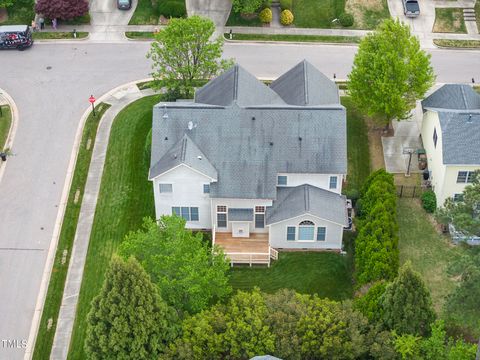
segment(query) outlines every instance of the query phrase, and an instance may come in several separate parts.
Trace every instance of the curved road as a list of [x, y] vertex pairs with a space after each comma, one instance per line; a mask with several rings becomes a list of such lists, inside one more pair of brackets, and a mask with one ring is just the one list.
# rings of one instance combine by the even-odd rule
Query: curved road
[[[150, 62], [144, 57], [150, 45], [144, 42], [129, 42], [117, 44], [79, 42], [75, 43], [37, 44], [26, 52], [5, 51], [0, 54], [0, 87], [5, 89], [15, 100], [18, 106], [20, 119], [13, 149], [16, 156], [9, 158], [0, 187], [0, 289], [0, 359], [21, 359], [24, 353], [23, 342], [27, 340], [42, 275], [57, 213], [75, 135], [80, 117], [88, 106], [88, 98], [92, 93], [97, 97], [117, 86], [130, 81], [147, 77], [150, 71]], [[308, 59], [329, 77], [345, 78], [350, 69], [356, 48], [347, 46], [307, 45], [225, 44], [225, 56], [234, 58], [248, 70], [261, 77], [275, 77], [304, 58]], [[432, 61], [440, 82], [470, 82], [472, 77], [480, 81], [480, 51], [454, 51], [432, 50]]]

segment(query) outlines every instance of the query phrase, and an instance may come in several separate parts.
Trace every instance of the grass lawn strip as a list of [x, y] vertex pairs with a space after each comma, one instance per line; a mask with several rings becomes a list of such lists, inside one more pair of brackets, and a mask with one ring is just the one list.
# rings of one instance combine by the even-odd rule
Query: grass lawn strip
[[0, 23], [0, 25], [16, 25], [21, 24], [30, 25], [32, 20], [35, 18], [34, 4], [34, 0], [15, 0], [13, 6], [11, 6], [7, 9], [8, 17], [6, 21]]
[[251, 16], [253, 17], [249, 18], [242, 17], [242, 15], [238, 13], [235, 13], [232, 8], [228, 19], [225, 26], [258, 26], [256, 27], [262, 26], [262, 24], [257, 15], [253, 15]]
[[[256, 41], [254, 40], [265, 41], [279, 41], [302, 42], [316, 42], [339, 43], [359, 43], [361, 39], [360, 37], [350, 36], [335, 36], [313, 35], [295, 35], [273, 34], [244, 34], [234, 33], [231, 40], [249, 40]], [[229, 40], [229, 34], [225, 32], [224, 37]]]
[[154, 33], [152, 32], [142, 32], [136, 31], [138, 32], [130, 31], [129, 32], [125, 32], [125, 36], [130, 39], [137, 40], [153, 40], [154, 38]]
[[[54, 336], [66, 278], [76, 229], [89, 168], [99, 121], [110, 105], [101, 102], [96, 108], [97, 116], [89, 115], [85, 123], [82, 136], [67, 204], [50, 280], [34, 351], [33, 359], [49, 359]], [[49, 319], [53, 319], [50, 329], [48, 329], [49, 323]]]
[[460, 8], [435, 8], [435, 22], [433, 28], [433, 32], [442, 33], [467, 33], [465, 23], [463, 17], [463, 10]]
[[[71, 32], [34, 32], [32, 36], [34, 40], [55, 39], [55, 40], [60, 39], [74, 39], [73, 33]], [[87, 37], [89, 33], [87, 32], [77, 32], [77, 39], [82, 39]]]
[[351, 298], [353, 293], [351, 270], [346, 256], [335, 253], [323, 252], [281, 252], [279, 260], [272, 262], [271, 268], [260, 267], [256, 268], [242, 267], [236, 267], [231, 270], [231, 278], [230, 283], [235, 290], [250, 290], [257, 285], [263, 292], [272, 293], [283, 288], [292, 289], [300, 293], [314, 294], [336, 300]]
[[138, 4], [132, 17], [130, 20], [129, 25], [154, 25], [158, 24], [159, 17], [157, 12], [157, 8], [153, 6], [152, 0], [138, 0]]
[[354, 24], [352, 28], [357, 29], [374, 29], [384, 20], [390, 18], [387, 0], [346, 0], [345, 8], [345, 12], [350, 13], [354, 16]]
[[434, 39], [433, 41], [435, 45], [442, 47], [461, 48], [480, 48], [480, 40], [460, 40], [440, 39]]
[[97, 295], [103, 283], [104, 275], [113, 253], [129, 231], [136, 230], [141, 226], [143, 217], [148, 216], [155, 217], [152, 186], [147, 178], [149, 166], [149, 161], [145, 157], [145, 144], [147, 135], [151, 129], [153, 106], [160, 101], [160, 97], [156, 95], [140, 99], [129, 105], [118, 114], [112, 125], [108, 147], [102, 179], [83, 277], [82, 286], [79, 298], [69, 354], [69, 359], [85, 359], [84, 344], [86, 333], [86, 319], [93, 297]]
[[0, 151], [4, 150], [4, 149], [10, 129], [12, 123], [12, 119], [10, 107], [7, 105], [2, 105], [1, 109], [2, 111], [2, 116], [0, 116]]
[[399, 198], [397, 208], [397, 216], [399, 228], [399, 240], [400, 262], [402, 264], [410, 260], [414, 269], [420, 273], [431, 292], [433, 302], [435, 309], [439, 312], [444, 304], [446, 297], [454, 288], [455, 284], [454, 280], [448, 276], [447, 271], [448, 264], [461, 255], [463, 250], [459, 247], [453, 246], [447, 237], [439, 234], [429, 220], [428, 216], [421, 206], [418, 200], [413, 199]]
[[296, 27], [307, 28], [331, 28], [335, 25], [332, 21], [339, 18], [340, 14], [344, 12], [345, 4], [345, 0], [294, 0], [293, 5], [294, 23]]

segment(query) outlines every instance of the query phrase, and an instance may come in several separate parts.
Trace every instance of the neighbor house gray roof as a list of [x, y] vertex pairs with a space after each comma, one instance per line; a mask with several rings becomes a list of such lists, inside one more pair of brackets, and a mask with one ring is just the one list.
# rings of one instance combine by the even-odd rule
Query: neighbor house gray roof
[[[223, 78], [220, 83], [213, 80], [199, 91], [202, 92], [210, 86], [210, 90], [216, 95], [211, 97], [206, 93], [196, 93], [195, 102], [161, 103], [155, 106], [153, 117], [151, 165], [150, 179], [176, 165], [180, 160], [176, 159], [172, 160], [172, 155], [179, 152], [179, 141], [188, 134], [187, 146], [192, 143], [190, 157], [195, 165], [199, 156], [211, 165], [210, 170], [215, 169], [218, 181], [211, 184], [210, 197], [260, 199], [276, 199], [276, 176], [278, 172], [293, 173], [310, 173], [345, 174], [347, 169], [346, 140], [346, 115], [345, 108], [339, 104], [319, 106], [294, 106], [285, 104], [277, 95], [271, 96], [272, 90], [237, 66], [237, 75], [230, 70], [228, 76], [237, 76], [237, 80]], [[221, 97], [228, 91], [219, 91], [213, 83], [223, 89], [224, 81], [230, 82], [230, 86], [237, 86], [238, 94]], [[242, 79], [252, 81], [255, 86], [241, 86]], [[255, 93], [260, 88], [264, 95], [253, 96], [242, 93], [247, 92]], [[208, 104], [200, 103], [200, 100], [209, 102]], [[165, 111], [168, 116], [164, 118]]]
[[438, 112], [442, 135], [443, 164], [474, 165], [480, 165], [480, 110], [476, 111], [466, 112], [442, 111]]
[[287, 104], [294, 105], [314, 105], [339, 104], [339, 94], [337, 85], [307, 61], [303, 61], [275, 80], [270, 86]]
[[272, 224], [308, 213], [319, 218], [343, 225], [347, 227], [347, 219], [346, 200], [345, 196], [307, 184], [294, 187], [279, 187], [277, 190], [277, 199], [273, 202], [273, 206], [267, 208], [266, 219], [266, 224]]
[[268, 104], [285, 104], [278, 94], [273, 91], [267, 86], [247, 71], [237, 64], [221, 75], [207, 83], [207, 84], [195, 92], [195, 102], [200, 103], [215, 105], [227, 106], [231, 105], [235, 102], [240, 106]]
[[27, 31], [28, 27], [27, 25], [2, 25], [4, 26], [0, 26], [0, 33], [7, 32], [23, 32]]
[[480, 95], [471, 86], [462, 84], [445, 84], [422, 101], [423, 108], [451, 109], [456, 110], [467, 110], [480, 109]]
[[184, 136], [163, 155], [160, 159], [150, 170], [149, 178], [154, 178], [179, 165], [184, 164], [192, 168], [213, 179], [217, 179], [218, 174], [214, 166], [209, 161], [207, 157], [203, 153], [188, 136], [186, 133]]
[[231, 221], [253, 221], [253, 209], [251, 208], [228, 208], [228, 220]]

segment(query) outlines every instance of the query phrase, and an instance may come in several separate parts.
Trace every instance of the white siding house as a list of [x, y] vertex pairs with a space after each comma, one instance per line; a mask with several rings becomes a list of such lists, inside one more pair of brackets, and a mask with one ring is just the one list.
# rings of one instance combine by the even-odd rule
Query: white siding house
[[442, 206], [447, 198], [457, 198], [471, 181], [473, 172], [480, 169], [480, 96], [469, 85], [444, 85], [423, 101], [422, 105], [424, 113], [421, 134], [424, 147], [426, 151], [431, 184], [437, 198], [437, 205]]
[[276, 80], [268, 87], [237, 65], [196, 91], [195, 100], [160, 104], [154, 107], [151, 164], [149, 177], [153, 184], [157, 217], [174, 214], [186, 218], [186, 228], [212, 230], [214, 241], [223, 247], [230, 259], [245, 247], [251, 247], [249, 262], [259, 262], [262, 254], [269, 257], [277, 249], [341, 250], [343, 227], [347, 225], [346, 198], [340, 194], [347, 167], [346, 140], [346, 111], [340, 103], [337, 86], [305, 60]]

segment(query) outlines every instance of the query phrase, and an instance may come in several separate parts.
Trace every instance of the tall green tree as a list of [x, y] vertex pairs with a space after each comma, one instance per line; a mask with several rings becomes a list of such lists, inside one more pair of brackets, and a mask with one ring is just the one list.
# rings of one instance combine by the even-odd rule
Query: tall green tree
[[461, 200], [455, 201], [451, 198], [447, 198], [442, 208], [439, 208], [435, 214], [438, 221], [446, 225], [450, 223], [454, 225], [456, 230], [468, 235], [480, 236], [480, 171], [477, 171], [474, 176], [472, 184], [466, 186], [462, 194]]
[[148, 275], [133, 257], [125, 262], [118, 257], [114, 257], [107, 272], [101, 292], [92, 300], [92, 307], [88, 317], [87, 337], [85, 343], [85, 350], [89, 359], [100, 359], [104, 360], [113, 359], [155, 359], [165, 349], [166, 343], [173, 340], [176, 334], [176, 313], [166, 305], [161, 298], [156, 287], [151, 281]]
[[190, 230], [185, 229], [185, 220], [177, 216], [163, 216], [158, 224], [151, 219], [145, 219], [142, 229], [128, 234], [119, 248], [119, 254], [126, 259], [132, 256], [136, 257], [155, 283], [159, 286], [162, 298], [170, 305], [181, 312], [185, 311], [191, 314], [198, 312], [225, 298], [232, 291], [229, 282], [229, 265], [220, 249], [216, 248], [212, 251], [200, 233], [193, 234]]
[[263, 2], [263, 0], [232, 0], [232, 7], [235, 13], [244, 13], [249, 14], [254, 13], [259, 9]]
[[348, 92], [357, 106], [369, 115], [378, 120], [380, 124], [388, 127], [392, 120], [403, 120], [409, 118], [411, 110], [415, 107], [415, 101], [422, 98], [430, 87], [434, 84], [435, 78], [433, 69], [430, 64], [430, 56], [421, 49], [418, 39], [411, 35], [409, 26], [397, 20], [387, 19], [374, 32], [366, 36], [361, 42], [354, 60], [353, 69], [348, 77], [349, 81]]
[[218, 75], [232, 65], [232, 61], [221, 59], [223, 44], [223, 40], [219, 36], [215, 41], [210, 40], [215, 30], [214, 24], [211, 20], [197, 16], [193, 16], [185, 19], [171, 19], [168, 25], [155, 35], [155, 39], [147, 56], [152, 59], [153, 77], [157, 88], [165, 87], [169, 92], [174, 93], [179, 97], [192, 98], [194, 93], [194, 87], [203, 84], [207, 80]]
[[5, 8], [10, 6], [14, 4], [13, 0], [0, 0], [0, 8]]
[[411, 264], [408, 261], [400, 270], [397, 278], [387, 286], [383, 297], [384, 319], [385, 325], [390, 329], [394, 330], [401, 335], [406, 334], [425, 336], [430, 332], [430, 324], [435, 320], [435, 316], [429, 291], [422, 279], [420, 275], [411, 268]]

